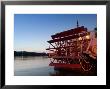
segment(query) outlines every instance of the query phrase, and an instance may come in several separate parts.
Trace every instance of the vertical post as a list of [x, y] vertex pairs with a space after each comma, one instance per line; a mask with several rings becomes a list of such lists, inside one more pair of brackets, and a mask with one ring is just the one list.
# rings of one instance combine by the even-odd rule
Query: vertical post
[[77, 19], [77, 29], [79, 26], [78, 20]]

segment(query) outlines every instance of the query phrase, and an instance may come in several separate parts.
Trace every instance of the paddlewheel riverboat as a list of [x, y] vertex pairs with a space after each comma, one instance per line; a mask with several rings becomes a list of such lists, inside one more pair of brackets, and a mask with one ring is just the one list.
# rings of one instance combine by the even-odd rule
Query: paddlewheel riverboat
[[47, 48], [49, 56], [49, 57], [51, 61], [49, 65], [50, 66], [54, 66], [54, 68], [72, 69], [76, 68], [80, 68], [84, 70], [85, 71], [89, 71], [94, 68], [98, 68], [96, 67], [97, 65], [97, 41], [96, 30], [91, 31], [87, 31], [89, 30], [83, 26], [79, 26], [77, 20], [77, 26], [76, 28], [65, 31], [58, 33], [55, 34], [51, 36], [52, 40], [49, 40], [48, 43], [50, 44], [49, 48]]

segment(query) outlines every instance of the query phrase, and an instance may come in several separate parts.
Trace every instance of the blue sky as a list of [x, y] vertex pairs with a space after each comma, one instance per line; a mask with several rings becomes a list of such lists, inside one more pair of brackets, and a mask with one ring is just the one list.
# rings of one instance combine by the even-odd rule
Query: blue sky
[[79, 22], [79, 26], [83, 26], [87, 27], [89, 31], [95, 29], [93, 28], [97, 27], [97, 15], [95, 14], [15, 14], [14, 17], [14, 50], [18, 51], [25, 50], [23, 51], [28, 51], [33, 52], [31, 51], [38, 52], [43, 52], [47, 51], [45, 49], [49, 47], [49, 44], [46, 42], [51, 39], [51, 35], [56, 34], [54, 33], [65, 31], [76, 27], [77, 19]]

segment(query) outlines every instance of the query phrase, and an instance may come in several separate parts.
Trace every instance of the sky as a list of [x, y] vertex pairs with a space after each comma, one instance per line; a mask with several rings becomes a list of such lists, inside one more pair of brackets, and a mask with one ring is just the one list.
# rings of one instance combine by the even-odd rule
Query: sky
[[93, 30], [96, 26], [97, 28], [97, 15], [95, 14], [15, 14], [14, 17], [14, 50], [17, 51], [21, 51], [38, 52], [46, 52], [46, 48], [50, 47], [49, 46], [48, 40], [51, 40], [51, 35], [74, 28], [76, 28], [77, 21], [78, 19], [79, 25], [79, 26], [83, 26], [87, 28], [89, 32], [90, 31]]

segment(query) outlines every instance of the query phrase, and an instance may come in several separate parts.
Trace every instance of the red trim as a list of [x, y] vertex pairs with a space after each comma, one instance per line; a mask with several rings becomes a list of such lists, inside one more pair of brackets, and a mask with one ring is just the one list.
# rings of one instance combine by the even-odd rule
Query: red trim
[[49, 66], [60, 67], [73, 68], [81, 68], [81, 65], [79, 64], [69, 64], [57, 63], [50, 63]]

